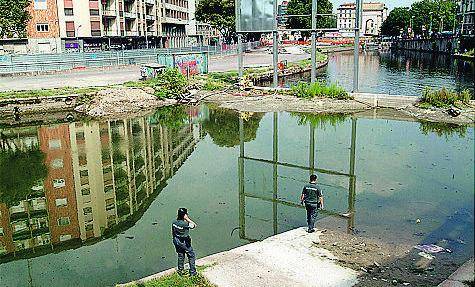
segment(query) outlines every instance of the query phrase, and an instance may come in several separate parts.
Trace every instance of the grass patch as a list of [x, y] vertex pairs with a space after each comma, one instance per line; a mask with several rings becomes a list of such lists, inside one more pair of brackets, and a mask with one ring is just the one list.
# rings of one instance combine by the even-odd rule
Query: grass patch
[[448, 107], [453, 106], [467, 105], [474, 95], [467, 89], [460, 92], [444, 88], [437, 90], [431, 89], [433, 88], [425, 87], [422, 93], [421, 103], [419, 106], [423, 108], [434, 107], [444, 108]]
[[181, 276], [176, 272], [170, 275], [166, 276], [141, 284], [132, 284], [127, 287], [215, 287], [217, 286], [212, 284], [200, 273], [207, 267], [197, 267], [198, 271], [198, 275], [190, 277], [191, 276]]
[[472, 57], [474, 57], [475, 55], [475, 49], [472, 49], [468, 51], [463, 54], [463, 56]]
[[75, 94], [83, 95], [103, 89], [99, 87], [76, 88], [72, 87], [63, 87], [65, 88], [43, 89], [38, 90], [16, 91], [12, 91], [0, 92], [0, 99], [17, 98], [40, 97], [48, 97], [64, 95]]
[[339, 99], [350, 99], [352, 98], [346, 90], [340, 86], [334, 83], [327, 85], [323, 82], [318, 81], [314, 83], [301, 82], [291, 87], [290, 93], [295, 96], [299, 98], [303, 98], [310, 99], [316, 97], [325, 97]]
[[236, 71], [231, 71], [227, 72], [213, 72], [208, 74], [208, 78], [216, 81], [220, 81], [225, 83], [232, 84], [236, 83], [238, 79], [238, 72]]

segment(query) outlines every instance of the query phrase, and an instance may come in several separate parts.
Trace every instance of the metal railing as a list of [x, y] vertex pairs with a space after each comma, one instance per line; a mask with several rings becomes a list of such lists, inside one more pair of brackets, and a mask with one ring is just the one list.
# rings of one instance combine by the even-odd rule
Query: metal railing
[[[165, 57], [176, 53], [199, 52], [208, 52], [210, 56], [220, 56], [237, 54], [237, 45], [233, 45], [211, 46], [204, 46], [168, 48], [145, 49], [110, 51], [71, 53], [51, 54], [17, 55], [8, 55], [0, 56], [0, 75], [5, 75], [21, 73], [28, 73], [58, 71], [68, 70], [81, 68], [114, 66], [125, 65], [136, 65], [164, 61]], [[244, 50], [253, 49], [259, 46], [259, 42], [249, 42], [244, 44]]]

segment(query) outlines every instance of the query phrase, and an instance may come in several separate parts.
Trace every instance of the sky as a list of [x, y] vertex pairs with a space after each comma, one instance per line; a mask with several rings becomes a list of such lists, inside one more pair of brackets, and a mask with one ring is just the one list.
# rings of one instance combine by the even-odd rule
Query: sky
[[[409, 7], [412, 3], [416, 2], [416, 0], [374, 0], [368, 1], [370, 0], [366, 0], [363, 2], [381, 2], [385, 3], [387, 7], [391, 10], [396, 7], [400, 7], [405, 6]], [[356, 2], [353, 0], [329, 0], [333, 3], [334, 9], [337, 9], [340, 4], [345, 3], [352, 2]]]

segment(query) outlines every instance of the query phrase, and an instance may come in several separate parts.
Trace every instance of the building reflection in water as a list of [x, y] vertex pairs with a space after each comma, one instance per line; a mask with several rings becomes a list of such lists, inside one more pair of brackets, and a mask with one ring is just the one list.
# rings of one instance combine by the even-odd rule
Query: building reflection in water
[[[252, 238], [247, 233], [246, 218], [251, 217], [246, 208], [247, 199], [252, 199], [272, 204], [272, 233], [275, 235], [283, 231], [278, 229], [279, 225], [278, 218], [278, 211], [279, 207], [304, 208], [298, 201], [300, 194], [294, 196], [295, 200], [284, 199], [289, 195], [284, 195], [280, 188], [279, 181], [281, 169], [293, 170], [300, 174], [300, 171], [308, 172], [309, 175], [315, 173], [319, 175], [324, 174], [327, 176], [342, 176], [348, 179], [348, 193], [347, 197], [348, 203], [346, 210], [334, 210], [327, 204], [325, 205], [326, 209], [318, 212], [326, 216], [331, 216], [345, 220], [347, 223], [347, 232], [352, 233], [355, 226], [356, 177], [355, 172], [355, 158], [357, 118], [351, 117], [351, 137], [349, 140], [349, 165], [347, 173], [319, 168], [316, 166], [315, 151], [315, 132], [318, 124], [324, 125], [325, 123], [334, 121], [335, 116], [331, 115], [303, 114], [299, 114], [303, 119], [303, 123], [309, 126], [308, 140], [309, 144], [308, 157], [308, 165], [301, 165], [289, 162], [280, 161], [279, 144], [278, 112], [273, 114], [272, 141], [272, 159], [267, 159], [247, 156], [245, 152], [245, 144], [244, 135], [246, 131], [245, 124], [247, 116], [244, 112], [239, 119], [240, 153], [238, 160], [239, 192], [239, 237], [252, 242], [260, 240], [262, 238]], [[247, 185], [261, 181], [259, 175], [253, 171], [246, 173], [246, 163], [259, 163], [262, 170], [272, 170], [272, 194], [262, 194], [257, 189]], [[263, 222], [268, 220], [261, 217], [259, 220]], [[301, 185], [297, 182], [294, 182], [292, 186]], [[266, 190], [265, 183], [262, 188]]]
[[154, 115], [138, 118], [84, 123], [80, 122], [47, 126], [41, 126], [21, 128], [11, 128], [0, 130], [0, 152], [10, 152], [39, 149], [44, 155], [44, 163], [47, 169], [46, 178], [33, 186], [26, 197], [13, 205], [0, 201], [0, 262], [39, 256], [48, 253], [76, 247], [112, 236], [132, 226], [141, 216], [166, 184], [167, 179], [173, 176], [193, 151], [196, 144], [205, 136], [201, 126], [202, 118], [208, 114], [206, 107], [174, 107], [158, 110]]

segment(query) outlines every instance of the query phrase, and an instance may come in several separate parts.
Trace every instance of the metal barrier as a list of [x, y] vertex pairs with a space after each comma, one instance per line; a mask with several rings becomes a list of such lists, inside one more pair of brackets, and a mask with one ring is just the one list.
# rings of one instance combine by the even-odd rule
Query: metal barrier
[[[72, 53], [50, 54], [18, 55], [6, 55], [0, 56], [0, 75], [4, 75], [21, 73], [58, 71], [90, 67], [101, 67], [125, 65], [135, 65], [156, 62], [165, 62], [166, 55], [190, 52], [208, 52], [210, 56], [237, 54], [237, 44], [232, 45], [184, 47], [175, 48], [140, 49], [136, 50], [107, 51], [95, 52]], [[243, 45], [244, 50], [256, 48], [261, 44], [258, 42], [248, 42]]]

